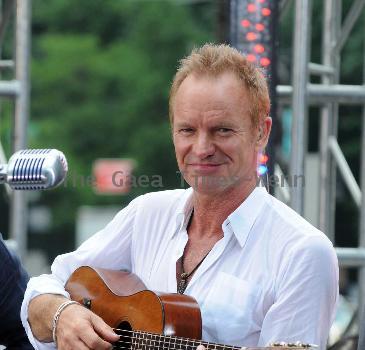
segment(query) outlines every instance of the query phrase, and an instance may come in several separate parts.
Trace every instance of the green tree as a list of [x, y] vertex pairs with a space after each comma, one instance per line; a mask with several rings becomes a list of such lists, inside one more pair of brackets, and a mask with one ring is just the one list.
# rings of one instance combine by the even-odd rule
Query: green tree
[[[49, 248], [51, 242], [63, 242], [52, 246], [51, 257], [60, 252], [73, 248], [75, 213], [79, 205], [108, 204], [125, 205], [131, 198], [146, 191], [166, 189], [180, 186], [180, 177], [176, 174], [177, 168], [174, 156], [168, 119], [168, 93], [170, 84], [180, 58], [188, 53], [193, 46], [212, 40], [213, 16], [215, 8], [215, 3], [182, 6], [176, 1], [55, 0], [35, 0], [33, 8], [33, 33], [31, 126], [30, 147], [53, 147], [64, 151], [68, 159], [71, 179], [76, 177], [75, 187], [72, 181], [56, 190], [43, 193], [37, 204], [45, 204], [52, 209], [54, 220], [50, 235], [45, 236], [41, 243], [36, 235], [31, 235], [30, 244]], [[127, 196], [96, 196], [91, 187], [81, 183], [80, 178], [90, 176], [93, 161], [99, 157], [132, 158], [138, 163], [135, 175], [161, 175], [163, 188], [134, 188]], [[204, 21], [192, 13], [197, 9], [205, 14]]]

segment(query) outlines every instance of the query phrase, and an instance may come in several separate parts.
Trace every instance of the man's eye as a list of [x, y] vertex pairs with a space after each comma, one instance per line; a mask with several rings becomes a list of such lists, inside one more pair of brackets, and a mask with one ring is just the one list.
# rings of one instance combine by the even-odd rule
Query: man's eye
[[183, 128], [178, 131], [183, 134], [188, 134], [193, 132], [193, 129], [191, 128]]
[[224, 134], [228, 133], [232, 131], [232, 129], [228, 128], [218, 128], [217, 131], [222, 134]]

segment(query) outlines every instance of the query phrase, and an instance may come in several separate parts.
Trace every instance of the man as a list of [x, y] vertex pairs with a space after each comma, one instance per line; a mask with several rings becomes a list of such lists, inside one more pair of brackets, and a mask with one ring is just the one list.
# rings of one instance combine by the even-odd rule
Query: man
[[316, 343], [324, 348], [334, 313], [338, 290], [338, 264], [332, 245], [326, 237], [289, 208], [269, 195], [263, 187], [257, 187], [256, 167], [258, 155], [266, 146], [272, 122], [268, 115], [270, 104], [266, 82], [261, 72], [247, 61], [238, 51], [225, 45], [205, 45], [183, 60], [173, 82], [170, 94], [170, 116], [174, 146], [179, 168], [191, 189], [150, 193], [135, 199], [105, 227], [74, 252], [60, 256], [53, 263], [51, 275], [30, 280], [22, 308], [22, 320], [33, 345], [39, 349], [53, 348], [52, 331], [59, 349], [106, 349], [119, 338], [101, 319], [80, 305], [64, 304], [68, 297], [63, 287], [72, 272], [81, 264], [112, 269], [128, 268], [140, 277], [149, 289], [173, 293], [178, 291], [195, 297], [201, 309], [203, 324], [203, 340], [241, 346], [263, 346], [276, 341]]
[[0, 345], [4, 345], [9, 349], [19, 349], [24, 350], [33, 349], [24, 331], [19, 315], [24, 293], [28, 279], [28, 275], [22, 267], [17, 257], [12, 254], [7, 248], [0, 234]]

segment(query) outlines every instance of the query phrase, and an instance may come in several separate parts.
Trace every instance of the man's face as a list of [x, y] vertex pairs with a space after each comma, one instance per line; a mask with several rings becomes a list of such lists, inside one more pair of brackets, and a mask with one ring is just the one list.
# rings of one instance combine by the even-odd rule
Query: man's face
[[205, 193], [220, 192], [234, 186], [243, 187], [249, 187], [256, 179], [257, 154], [258, 150], [257, 143], [258, 131], [253, 129], [249, 113], [250, 100], [246, 91], [241, 82], [232, 73], [228, 72], [215, 77], [190, 75], [182, 83], [175, 96], [173, 108], [173, 140], [179, 169], [187, 182], [198, 192]]

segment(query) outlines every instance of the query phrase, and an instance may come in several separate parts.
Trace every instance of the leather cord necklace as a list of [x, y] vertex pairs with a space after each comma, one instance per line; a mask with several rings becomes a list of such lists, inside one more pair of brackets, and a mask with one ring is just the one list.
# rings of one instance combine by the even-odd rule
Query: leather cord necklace
[[181, 269], [182, 273], [180, 275], [180, 279], [177, 290], [179, 294], [184, 294], [185, 291], [187, 286], [189, 277], [195, 272], [205, 259], [211, 250], [211, 248], [208, 252], [201, 260], [193, 269], [193, 270], [188, 273], [184, 271], [184, 252], [181, 258]]

